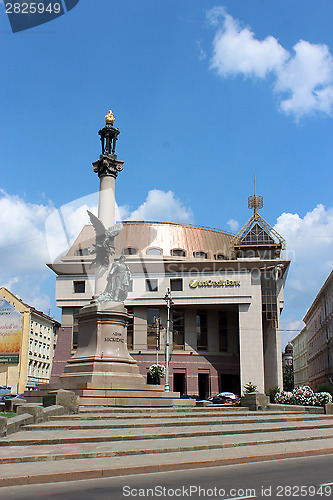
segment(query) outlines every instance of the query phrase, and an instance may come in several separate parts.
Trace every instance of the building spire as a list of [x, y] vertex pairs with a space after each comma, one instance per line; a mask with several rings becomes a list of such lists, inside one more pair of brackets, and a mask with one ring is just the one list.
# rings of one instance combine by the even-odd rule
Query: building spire
[[249, 208], [254, 210], [254, 220], [258, 220], [259, 216], [258, 213], [258, 209], [261, 209], [263, 206], [263, 197], [259, 195], [257, 197], [256, 192], [256, 178], [254, 174], [254, 195], [249, 197], [248, 198], [248, 206]]

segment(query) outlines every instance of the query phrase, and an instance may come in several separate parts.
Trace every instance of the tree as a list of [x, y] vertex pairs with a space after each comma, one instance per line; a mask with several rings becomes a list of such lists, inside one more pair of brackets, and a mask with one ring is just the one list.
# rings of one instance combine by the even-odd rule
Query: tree
[[283, 377], [283, 387], [284, 391], [292, 391], [294, 388], [294, 375], [293, 366], [287, 366], [284, 368]]
[[251, 381], [247, 383], [249, 384], [244, 385], [244, 394], [248, 394], [255, 393], [257, 391], [257, 387], [258, 386], [254, 385]]

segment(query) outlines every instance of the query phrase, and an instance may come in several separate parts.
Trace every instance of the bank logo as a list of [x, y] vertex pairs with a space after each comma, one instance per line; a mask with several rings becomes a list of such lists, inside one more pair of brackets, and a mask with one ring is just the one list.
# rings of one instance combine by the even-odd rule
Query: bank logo
[[63, 15], [74, 8], [79, 2], [79, 0], [41, 0], [37, 1], [15, 0], [10, 2], [4, 1], [7, 16], [8, 16], [12, 31], [14, 33], [26, 30], [46, 23]]
[[240, 282], [239, 280], [202, 280], [192, 279], [189, 283], [189, 287], [193, 289], [194, 289], [198, 287], [200, 288], [205, 287], [211, 288], [210, 287], [216, 288], [229, 287], [239, 287], [241, 283]]

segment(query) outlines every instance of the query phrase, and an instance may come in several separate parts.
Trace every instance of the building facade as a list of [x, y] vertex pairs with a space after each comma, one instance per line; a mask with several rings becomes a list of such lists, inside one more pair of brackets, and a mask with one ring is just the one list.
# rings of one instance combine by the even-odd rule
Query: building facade
[[[174, 223], [124, 221], [122, 230], [115, 240], [115, 256], [125, 255], [132, 276], [130, 289], [125, 302], [130, 318], [127, 330], [128, 349], [137, 362], [141, 373], [150, 382], [148, 367], [158, 361], [164, 365], [167, 313], [165, 294], [169, 288], [172, 295], [172, 349], [170, 365], [170, 390], [203, 398], [222, 391], [240, 392], [242, 387], [249, 382], [255, 384], [260, 392], [277, 385], [282, 386], [282, 366], [280, 332], [280, 316], [283, 306], [283, 291], [289, 263], [281, 257], [282, 243], [279, 236], [254, 210], [255, 214], [236, 236], [219, 230]], [[62, 310], [62, 326], [55, 358], [57, 362], [50, 381], [56, 381], [77, 344], [80, 307], [90, 302], [94, 292], [94, 274], [93, 257], [90, 253], [95, 237], [93, 226], [86, 225], [67, 254], [60, 261], [48, 265], [57, 274], [56, 289], [57, 304]]]
[[293, 365], [293, 345], [289, 342], [286, 346], [284, 351], [282, 355], [282, 363], [283, 371], [287, 366], [292, 367]]
[[0, 291], [0, 314], [1, 330], [0, 355], [0, 385], [11, 388], [12, 393], [23, 393], [26, 389], [35, 388], [40, 384], [50, 382], [52, 363], [57, 337], [57, 332], [60, 325], [57, 321], [42, 312], [27, 304], [3, 287]]
[[305, 328], [307, 340], [307, 353], [308, 375], [310, 385], [315, 388], [322, 383], [332, 381], [333, 375], [333, 342], [332, 338], [333, 334], [333, 271], [332, 271], [314, 300], [303, 319], [305, 323]]
[[303, 328], [301, 332], [292, 340], [293, 350], [294, 381], [295, 388], [296, 387], [304, 385], [309, 385], [308, 368], [308, 363], [307, 356], [308, 358], [307, 343], [307, 335], [306, 328]]

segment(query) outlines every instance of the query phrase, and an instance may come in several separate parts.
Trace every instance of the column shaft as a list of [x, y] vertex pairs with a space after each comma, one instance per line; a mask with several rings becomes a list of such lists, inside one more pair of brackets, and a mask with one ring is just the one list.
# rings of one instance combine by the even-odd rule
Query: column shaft
[[100, 181], [99, 201], [98, 212], [98, 217], [103, 223], [107, 230], [109, 228], [115, 224], [115, 177], [109, 175], [101, 176]]
[[264, 370], [263, 347], [262, 322], [261, 313], [261, 304], [252, 303], [250, 304], [239, 304], [239, 332], [240, 354], [240, 367], [241, 387], [242, 393], [244, 385], [250, 382], [257, 386], [258, 393], [264, 393]]

